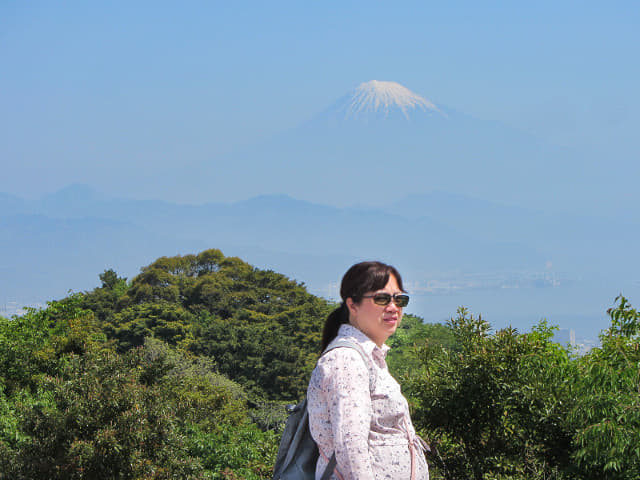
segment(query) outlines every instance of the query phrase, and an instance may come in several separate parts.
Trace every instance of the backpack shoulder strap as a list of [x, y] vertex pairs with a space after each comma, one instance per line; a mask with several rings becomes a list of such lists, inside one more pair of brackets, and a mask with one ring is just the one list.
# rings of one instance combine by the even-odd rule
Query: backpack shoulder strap
[[369, 373], [369, 381], [370, 392], [374, 392], [376, 381], [376, 376], [374, 372], [372, 372], [369, 366], [369, 362], [365, 353], [360, 344], [356, 342], [343, 338], [335, 338], [326, 348], [321, 355], [323, 355], [336, 348], [351, 348], [355, 350], [359, 353], [362, 358]]

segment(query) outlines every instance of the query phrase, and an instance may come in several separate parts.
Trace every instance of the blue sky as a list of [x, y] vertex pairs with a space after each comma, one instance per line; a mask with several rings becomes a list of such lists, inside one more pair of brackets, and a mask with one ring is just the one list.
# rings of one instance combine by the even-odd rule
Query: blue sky
[[638, 171], [640, 112], [639, 85], [640, 3], [631, 1], [445, 2], [317, 2], [121, 1], [105, 2], [4, 0], [0, 5], [0, 155], [3, 172], [0, 191], [33, 198], [73, 182], [87, 183], [103, 190], [135, 197], [124, 178], [134, 172], [200, 162], [295, 126], [321, 110], [361, 82], [373, 79], [396, 81], [436, 103], [443, 104], [479, 118], [498, 121], [527, 131], [554, 144], [600, 152], [621, 172], [622, 189], [632, 187]]

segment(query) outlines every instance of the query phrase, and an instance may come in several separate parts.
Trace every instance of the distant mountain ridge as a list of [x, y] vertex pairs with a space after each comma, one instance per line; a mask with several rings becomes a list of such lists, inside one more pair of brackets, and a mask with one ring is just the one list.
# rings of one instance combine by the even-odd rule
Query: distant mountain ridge
[[[376, 258], [395, 264], [403, 271], [414, 299], [411, 312], [426, 317], [453, 314], [459, 304], [486, 304], [483, 314], [497, 307], [511, 311], [539, 311], [552, 318], [562, 297], [568, 306], [572, 301], [564, 289], [571, 288], [571, 295], [581, 296], [585, 281], [591, 298], [597, 290], [604, 305], [624, 287], [639, 279], [627, 276], [637, 258], [628, 248], [640, 232], [638, 224], [618, 224], [596, 218], [556, 215], [496, 204], [457, 194], [437, 192], [407, 198], [383, 207], [337, 207], [301, 201], [286, 195], [265, 195], [238, 202], [195, 205], [178, 205], [162, 201], [139, 201], [108, 197], [82, 185], [73, 185], [57, 193], [33, 201], [0, 194], [0, 302], [32, 302], [65, 296], [67, 289], [82, 290], [96, 287], [98, 274], [109, 267], [130, 278], [144, 265], [158, 257], [198, 252], [210, 248], [220, 248], [225, 255], [235, 255], [259, 267], [274, 270], [306, 283], [314, 293], [335, 299], [340, 275], [354, 261]], [[583, 299], [586, 308], [593, 298]], [[489, 301], [498, 294], [498, 303]], [[450, 306], [437, 307], [443, 302]]]
[[[285, 195], [265, 195], [239, 202], [227, 204], [217, 203], [198, 205], [177, 205], [159, 201], [140, 201], [102, 198], [74, 185], [57, 195], [45, 197], [43, 201], [31, 204], [31, 214], [40, 214], [55, 218], [101, 218], [107, 221], [116, 220], [139, 226], [154, 234], [163, 234], [170, 224], [175, 236], [215, 240], [235, 245], [256, 244], [263, 248], [280, 249], [289, 252], [301, 252], [321, 249], [332, 254], [347, 250], [358, 256], [362, 251], [382, 249], [392, 241], [398, 231], [412, 229], [424, 232], [435, 230], [448, 239], [443, 244], [455, 245], [460, 233], [446, 224], [425, 218], [419, 220], [415, 228], [410, 226], [410, 219], [393, 212], [387, 212], [374, 208], [339, 208], [297, 200]], [[405, 249], [422, 249], [423, 241], [405, 240]], [[368, 232], [379, 230], [378, 224], [387, 224], [385, 231], [373, 235]], [[369, 234], [369, 239], [352, 244], [359, 235]], [[432, 237], [431, 242], [441, 242], [436, 237]]]

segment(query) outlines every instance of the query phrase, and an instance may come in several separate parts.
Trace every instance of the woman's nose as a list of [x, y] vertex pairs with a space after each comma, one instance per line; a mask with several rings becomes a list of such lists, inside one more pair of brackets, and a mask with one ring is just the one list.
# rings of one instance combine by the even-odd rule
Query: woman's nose
[[394, 300], [392, 299], [386, 307], [386, 309], [390, 311], [394, 311], [399, 310], [399, 307], [396, 305]]

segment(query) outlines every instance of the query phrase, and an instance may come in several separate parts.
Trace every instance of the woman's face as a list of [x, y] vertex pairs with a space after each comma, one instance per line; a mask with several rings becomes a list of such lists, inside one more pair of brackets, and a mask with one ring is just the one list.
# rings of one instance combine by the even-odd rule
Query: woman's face
[[[395, 331], [401, 321], [403, 312], [401, 307], [397, 307], [394, 301], [385, 306], [378, 305], [374, 303], [373, 298], [362, 298], [359, 303], [355, 303], [351, 298], [347, 298], [346, 302], [349, 310], [349, 319], [350, 323], [364, 333], [380, 347]], [[387, 293], [393, 295], [403, 292], [399, 288], [395, 276], [390, 275], [389, 279], [384, 288], [366, 293], [367, 296], [379, 293]]]

